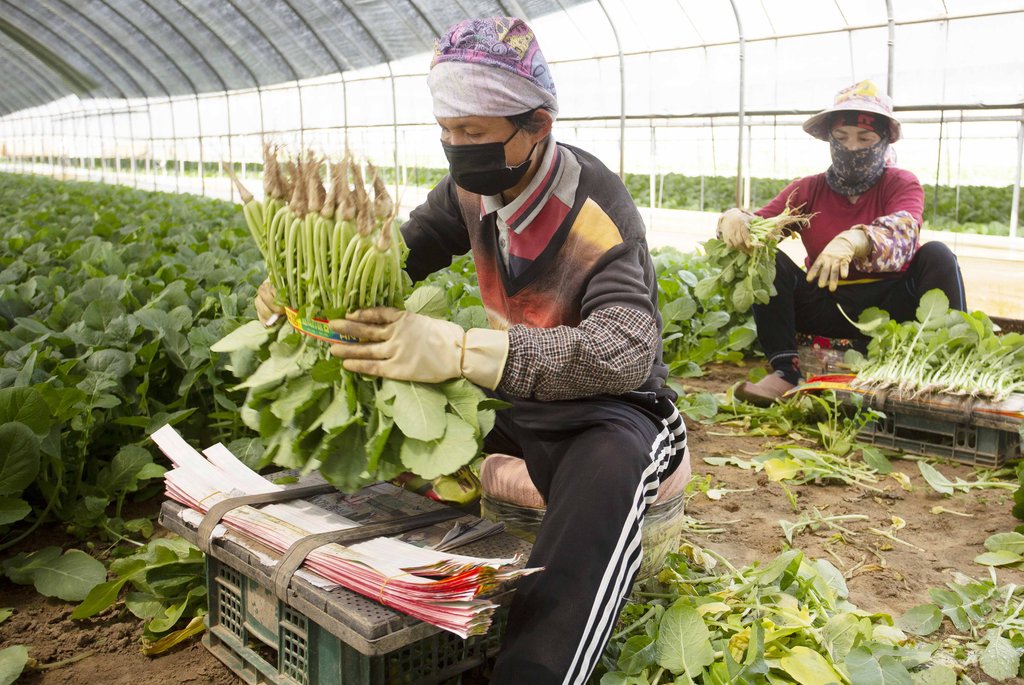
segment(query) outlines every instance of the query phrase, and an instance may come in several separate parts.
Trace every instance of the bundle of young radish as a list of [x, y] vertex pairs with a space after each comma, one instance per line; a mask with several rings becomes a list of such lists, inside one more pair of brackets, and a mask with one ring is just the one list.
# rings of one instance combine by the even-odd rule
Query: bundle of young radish
[[[364, 377], [346, 371], [329, 352], [329, 344], [343, 344], [326, 323], [357, 309], [391, 305], [442, 318], [448, 317], [448, 304], [441, 288], [424, 286], [409, 295], [410, 282], [403, 270], [406, 249], [397, 226], [396, 207], [377, 171], [367, 163], [365, 177], [360, 163], [349, 155], [330, 165], [330, 188], [323, 185], [321, 161], [310, 151], [282, 165], [277, 148], [264, 150], [264, 200], [259, 201], [231, 174], [240, 193], [247, 224], [264, 257], [270, 282], [287, 314], [288, 325], [270, 329], [257, 321], [245, 323], [212, 347], [213, 351], [230, 355], [230, 368], [248, 394], [240, 413], [246, 425], [259, 433], [264, 451], [242, 457], [255, 469], [271, 463], [288, 468], [319, 469], [327, 480], [345, 492], [411, 472], [430, 481], [460, 471], [478, 455], [483, 438], [493, 425], [495, 402], [462, 378], [437, 385]], [[372, 200], [365, 179], [372, 185]]]
[[996, 334], [992, 321], [981, 311], [967, 313], [950, 309], [948, 298], [938, 289], [925, 293], [918, 307], [915, 320], [902, 323], [892, 320], [885, 311], [873, 307], [864, 311], [855, 325], [871, 338], [866, 358], [853, 351], [847, 353], [847, 361], [858, 374], [852, 386], [866, 390], [893, 390], [903, 396], [911, 397], [930, 392], [984, 398], [998, 402], [1012, 393], [1024, 392], [1024, 336], [1018, 333]]
[[807, 226], [812, 215], [800, 214], [800, 207], [791, 208], [787, 205], [784, 211], [775, 217], [754, 217], [748, 225], [751, 248], [747, 251], [733, 249], [719, 238], [711, 238], [703, 243], [708, 259], [716, 269], [712, 275], [698, 282], [694, 292], [702, 302], [708, 302], [717, 295], [721, 296], [727, 308], [741, 314], [749, 310], [754, 303], [767, 304], [770, 298], [776, 294], [774, 283], [776, 272], [775, 262], [779, 241]]

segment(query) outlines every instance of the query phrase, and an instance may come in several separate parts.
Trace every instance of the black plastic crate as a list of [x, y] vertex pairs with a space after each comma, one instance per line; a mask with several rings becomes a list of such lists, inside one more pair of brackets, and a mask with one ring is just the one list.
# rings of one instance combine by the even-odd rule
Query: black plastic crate
[[[499, 651], [511, 589], [491, 598], [498, 604], [488, 633], [464, 639], [343, 588], [327, 590], [315, 586], [299, 576], [294, 577], [285, 602], [278, 599], [273, 590], [273, 551], [231, 533], [215, 541], [206, 557], [209, 611], [203, 644], [246, 683], [281, 685], [431, 685], [442, 683], [481, 664]], [[350, 496], [336, 493], [309, 498], [317, 505], [365, 524], [445, 506], [389, 484], [376, 484]], [[529, 557], [531, 544], [504, 532], [462, 546], [457, 553], [485, 557]], [[182, 505], [165, 501], [160, 512], [160, 524], [195, 544], [197, 528], [181, 519]], [[451, 521], [410, 533], [424, 544], [438, 540], [455, 522]], [[466, 522], [476, 518], [466, 514]]]
[[245, 682], [281, 685], [427, 685], [443, 682], [482, 663], [500, 647], [507, 610], [502, 606], [495, 614], [491, 629], [486, 635], [463, 639], [451, 633], [440, 631], [389, 652], [373, 655], [363, 654], [298, 610], [277, 599], [266, 586], [208, 555], [207, 570], [210, 610], [203, 644]]

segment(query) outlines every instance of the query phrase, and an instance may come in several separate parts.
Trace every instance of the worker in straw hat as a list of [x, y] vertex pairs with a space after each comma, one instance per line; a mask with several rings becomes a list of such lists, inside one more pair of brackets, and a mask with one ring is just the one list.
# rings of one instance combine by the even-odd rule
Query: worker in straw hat
[[449, 172], [401, 229], [409, 249], [406, 270], [415, 281], [449, 265], [453, 257], [472, 251], [489, 328], [471, 328], [392, 308], [362, 310], [330, 323], [339, 334], [360, 338], [361, 344], [336, 344], [332, 349], [350, 371], [403, 380], [437, 382], [462, 376], [511, 404], [499, 412], [484, 449], [521, 457], [547, 508], [528, 563], [544, 569], [518, 583], [491, 684], [584, 683], [597, 663], [641, 562], [641, 522], [662, 481], [685, 457], [685, 431], [666, 383], [667, 369], [662, 360], [656, 277], [638, 210], [619, 178], [590, 153], [555, 141], [550, 132], [559, 108], [552, 76], [532, 30], [519, 19], [501, 17], [463, 21], [451, 27], [437, 42], [428, 81]]
[[792, 181], [769, 203], [752, 214], [734, 207], [719, 217], [718, 236], [733, 249], [750, 249], [749, 223], [754, 216], [777, 217], [789, 205], [810, 219], [799, 235], [807, 251], [806, 273], [781, 251], [776, 256], [775, 294], [767, 304], [753, 304], [758, 339], [774, 371], [757, 383], [744, 382], [735, 392], [738, 398], [760, 405], [770, 404], [802, 381], [796, 346], [797, 331], [832, 338], [850, 338], [860, 347], [865, 340], [846, 317], [855, 321], [862, 311], [873, 306], [886, 310], [895, 320], [913, 320], [921, 295], [934, 288], [944, 291], [952, 308], [966, 309], [961, 273], [954, 255], [942, 242], [919, 243], [924, 201], [922, 186], [911, 172], [887, 165], [891, 145], [901, 138], [901, 123], [894, 117], [891, 99], [868, 80], [839, 91], [832, 107], [810, 117], [802, 126], [807, 133], [829, 143], [832, 164], [825, 172]]

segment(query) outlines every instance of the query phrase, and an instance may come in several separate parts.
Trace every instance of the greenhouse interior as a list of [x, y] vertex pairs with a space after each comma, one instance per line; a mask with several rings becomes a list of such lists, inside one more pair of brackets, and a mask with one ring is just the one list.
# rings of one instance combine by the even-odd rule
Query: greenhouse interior
[[471, 685], [475, 683], [906, 685], [1024, 684], [1024, 462], [1024, 228], [1020, 219], [1024, 130], [1024, 1], [1015, 0], [0, 0], [0, 683]]

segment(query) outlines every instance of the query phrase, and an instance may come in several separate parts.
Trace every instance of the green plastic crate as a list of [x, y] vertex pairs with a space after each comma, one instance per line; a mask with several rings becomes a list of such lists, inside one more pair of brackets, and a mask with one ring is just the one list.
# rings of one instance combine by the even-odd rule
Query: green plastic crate
[[246, 683], [271, 683], [276, 685], [422, 685], [440, 683], [481, 664], [500, 647], [507, 610], [502, 606], [495, 614], [490, 633], [466, 640], [445, 631], [438, 632], [392, 651], [376, 655], [363, 654], [299, 611], [278, 600], [268, 588], [212, 557], [207, 556], [207, 573], [210, 607], [204, 645]]
[[859, 435], [860, 439], [873, 444], [914, 454], [947, 458], [972, 465], [996, 469], [1021, 456], [1021, 441], [1018, 433], [985, 426], [981, 426], [889, 410], [884, 419], [868, 423]]

